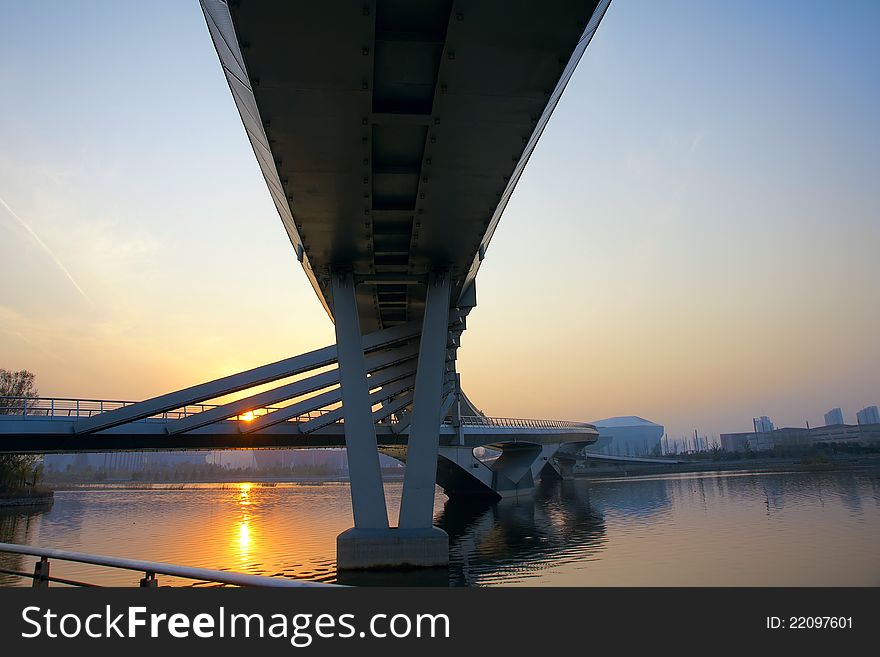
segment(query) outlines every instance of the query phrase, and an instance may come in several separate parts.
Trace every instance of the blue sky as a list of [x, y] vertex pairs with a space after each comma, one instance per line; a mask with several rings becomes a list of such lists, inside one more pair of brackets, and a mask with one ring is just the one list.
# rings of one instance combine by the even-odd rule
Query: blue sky
[[[635, 413], [665, 424], [673, 435], [750, 429], [752, 416], [766, 413], [783, 425], [819, 424], [823, 412], [840, 404], [851, 422], [858, 407], [880, 402], [880, 259], [880, 192], [876, 183], [880, 148], [880, 3], [614, 1], [559, 106], [497, 231], [478, 281], [479, 305], [469, 322], [460, 361], [465, 388], [481, 407], [496, 415], [589, 419]], [[7, 284], [0, 287], [0, 367], [32, 369], [45, 395], [140, 398], [330, 343], [334, 333], [295, 259], [258, 171], [196, 2], [0, 2], [0, 200], [0, 261]]]

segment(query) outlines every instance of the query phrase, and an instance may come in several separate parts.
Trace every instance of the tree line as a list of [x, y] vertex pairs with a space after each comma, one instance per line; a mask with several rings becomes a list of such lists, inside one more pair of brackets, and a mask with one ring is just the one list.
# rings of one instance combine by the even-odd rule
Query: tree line
[[[37, 399], [39, 394], [35, 386], [35, 375], [27, 370], [12, 371], [0, 368], [0, 414], [6, 415], [13, 414], [21, 414], [24, 407], [25, 400]], [[0, 454], [0, 491], [23, 489], [29, 486], [35, 486], [42, 470], [36, 455]]]

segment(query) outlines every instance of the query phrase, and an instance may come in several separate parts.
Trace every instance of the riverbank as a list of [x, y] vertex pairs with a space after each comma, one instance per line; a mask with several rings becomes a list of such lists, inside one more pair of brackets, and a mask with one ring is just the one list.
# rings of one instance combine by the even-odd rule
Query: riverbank
[[575, 477], [581, 479], [683, 473], [742, 471], [775, 472], [814, 472], [856, 470], [880, 468], [880, 454], [866, 454], [864, 455], [848, 455], [823, 459], [785, 458], [761, 458], [737, 460], [687, 460], [669, 464], [609, 463], [595, 461], [579, 467], [574, 473]]
[[[841, 471], [880, 468], [880, 454], [848, 455], [822, 459], [765, 457], [736, 460], [714, 460], [706, 459], [684, 460], [665, 464], [591, 461], [576, 468], [573, 477], [579, 479], [648, 476], [682, 473], [745, 471], [760, 472], [808, 472]], [[69, 479], [45, 481], [56, 491], [109, 488], [130, 489], [183, 489], [194, 486], [236, 487], [244, 483], [262, 487], [272, 487], [277, 484], [312, 485], [348, 483], [348, 477], [343, 474], [261, 474], [245, 471], [226, 472], [222, 477], [208, 475], [183, 481], [175, 478], [149, 480], [126, 478]], [[385, 482], [402, 482], [405, 470], [401, 468], [382, 472]], [[32, 498], [35, 505], [46, 500]], [[47, 499], [51, 501], [51, 490]]]
[[52, 503], [54, 499], [54, 491], [46, 488], [23, 488], [25, 489], [5, 490], [0, 490], [0, 507], [37, 506], [44, 506]]
[[[339, 481], [348, 481], [348, 474], [338, 471], [326, 471], [265, 470], [217, 468], [185, 470], [170, 469], [166, 471], [158, 470], [146, 472], [127, 472], [92, 470], [59, 473], [52, 471], [45, 474], [42, 481], [56, 490], [60, 490], [95, 484], [144, 486], [148, 487], [153, 484], [185, 484], [196, 483], [201, 484], [228, 483], [232, 484], [248, 482], [253, 483], [315, 483]], [[382, 478], [388, 480], [394, 480], [403, 477], [404, 469], [399, 467], [382, 469]]]
[[[160, 481], [148, 481], [133, 479], [106, 479], [98, 481], [68, 481], [52, 482], [53, 490], [58, 491], [110, 488], [132, 490], [183, 490], [190, 487], [204, 487], [237, 488], [244, 484], [250, 484], [257, 487], [271, 488], [279, 484], [304, 485], [316, 485], [342, 483], [349, 483], [349, 478], [344, 475], [319, 475], [251, 476], [243, 475], [237, 478], [222, 479], [216, 478], [199, 478], [184, 482], [176, 480]], [[403, 480], [403, 471], [399, 473], [383, 474], [383, 479], [387, 482], [398, 482]]]

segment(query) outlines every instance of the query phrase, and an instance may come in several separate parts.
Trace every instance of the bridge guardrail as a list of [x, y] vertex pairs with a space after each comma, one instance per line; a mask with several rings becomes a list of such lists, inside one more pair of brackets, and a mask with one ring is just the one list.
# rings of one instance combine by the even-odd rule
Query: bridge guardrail
[[[0, 415], [15, 415], [26, 419], [30, 417], [54, 417], [77, 418], [88, 417], [138, 403], [131, 401], [54, 397], [42, 397], [36, 398], [0, 396]], [[218, 404], [206, 404], [202, 403], [186, 406], [136, 421], [139, 422], [158, 419], [172, 420], [184, 418], [219, 406]], [[235, 416], [231, 419], [246, 421], [283, 408], [278, 406], [270, 406], [251, 410], [247, 413]], [[305, 421], [316, 418], [330, 411], [321, 409], [293, 417], [294, 421]]]
[[[0, 397], [0, 415], [15, 415], [23, 419], [53, 417], [76, 418], [88, 417], [137, 403], [132, 401], [53, 397], [28, 398], [22, 397]], [[595, 429], [592, 424], [563, 420], [497, 417], [481, 416], [461, 416], [461, 424], [466, 427], [485, 427], [539, 429], [580, 429], [584, 430]], [[207, 404], [201, 403], [187, 406], [135, 421], [144, 422], [160, 419], [165, 420], [176, 420], [218, 407], [218, 404]], [[240, 421], [247, 421], [284, 408], [279, 406], [270, 406], [251, 410], [247, 413], [229, 418]], [[332, 411], [327, 409], [319, 409], [292, 418], [288, 421], [303, 422], [317, 418]], [[392, 425], [400, 420], [395, 414], [392, 418]], [[345, 420], [340, 418], [336, 422], [341, 423]]]
[[593, 425], [586, 423], [562, 420], [543, 419], [514, 418], [479, 416], [461, 416], [461, 424], [464, 426], [484, 426], [493, 427], [516, 428], [555, 429], [596, 429]]
[[158, 586], [156, 575], [160, 574], [198, 581], [249, 587], [325, 587], [338, 585], [327, 583], [247, 574], [117, 557], [89, 554], [80, 552], [8, 543], [0, 543], [0, 552], [40, 557], [31, 573], [0, 568], [0, 572], [33, 579], [33, 587], [46, 587], [52, 582], [74, 586], [91, 587], [96, 585], [80, 581], [50, 576], [50, 559], [82, 563], [145, 573], [140, 581], [139, 586], [149, 588]]

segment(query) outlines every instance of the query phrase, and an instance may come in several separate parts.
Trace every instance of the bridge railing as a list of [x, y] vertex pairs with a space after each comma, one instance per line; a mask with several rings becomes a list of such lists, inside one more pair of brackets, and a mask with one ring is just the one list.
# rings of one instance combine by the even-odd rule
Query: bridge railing
[[61, 561], [83, 563], [92, 565], [126, 570], [144, 574], [139, 583], [140, 587], [158, 587], [157, 575], [161, 574], [196, 581], [251, 587], [323, 587], [336, 585], [326, 583], [247, 574], [109, 556], [96, 555], [59, 549], [44, 548], [20, 544], [0, 543], [0, 553], [9, 553], [39, 557], [32, 573], [4, 568], [0, 568], [0, 573], [33, 579], [33, 587], [48, 587], [50, 582], [74, 586], [96, 586], [89, 583], [50, 575], [50, 559]]
[[[134, 404], [133, 401], [54, 397], [31, 398], [16, 396], [0, 396], [0, 415], [14, 415], [23, 419], [52, 417], [59, 418], [79, 418], [88, 417]], [[200, 403], [179, 408], [136, 421], [141, 422], [160, 419], [171, 420], [184, 418], [219, 406], [218, 404], [210, 404]], [[229, 419], [248, 421], [260, 416], [284, 408], [279, 406], [270, 406], [252, 410]], [[316, 418], [330, 411], [325, 408], [302, 414], [292, 420], [303, 422]]]
[[505, 428], [555, 429], [594, 429], [595, 427], [587, 423], [576, 422], [563, 420], [543, 419], [515, 418], [498, 417], [476, 416], [461, 416], [461, 424], [465, 426], [479, 426]]
[[[56, 418], [79, 418], [88, 417], [137, 403], [132, 401], [53, 397], [32, 398], [0, 396], [0, 415], [14, 415], [22, 419], [51, 417]], [[484, 427], [561, 430], [583, 430], [596, 429], [592, 424], [562, 420], [474, 416], [461, 416], [461, 424], [466, 427]], [[162, 420], [178, 420], [219, 406], [215, 404], [201, 403], [186, 406], [136, 421], [143, 422]], [[242, 421], [249, 421], [266, 414], [283, 409], [283, 406], [269, 406], [255, 409], [228, 419]], [[306, 422], [333, 411], [326, 409], [318, 409], [288, 419], [293, 422]], [[393, 424], [399, 420], [396, 414], [387, 419]], [[344, 422], [343, 417], [334, 422]]]

